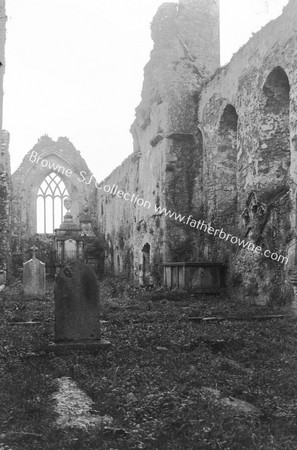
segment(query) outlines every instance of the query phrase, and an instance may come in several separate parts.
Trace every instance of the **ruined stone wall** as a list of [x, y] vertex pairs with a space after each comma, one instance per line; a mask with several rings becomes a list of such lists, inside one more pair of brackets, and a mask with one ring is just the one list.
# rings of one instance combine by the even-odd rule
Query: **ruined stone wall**
[[222, 228], [231, 234], [250, 241], [266, 250], [290, 257], [288, 266], [261, 255], [254, 256], [248, 251], [214, 237], [205, 237], [204, 251], [210, 261], [220, 261], [226, 263], [229, 269], [228, 281], [233, 293], [244, 295], [253, 292], [257, 302], [275, 301], [292, 296], [292, 288], [289, 283], [288, 269], [295, 265], [296, 195], [296, 97], [297, 93], [296, 72], [297, 57], [296, 53], [297, 3], [291, 0], [281, 16], [264, 27], [235, 55], [227, 66], [219, 70], [202, 90], [199, 103], [198, 123], [203, 135], [204, 159], [204, 190], [205, 220], [211, 223], [214, 228]]
[[[161, 6], [153, 20], [151, 28], [154, 45], [150, 60], [145, 69], [142, 101], [136, 110], [136, 120], [132, 128], [135, 141], [147, 146], [147, 132], [151, 134], [151, 145], [154, 145], [156, 152], [163, 151], [164, 157], [163, 200], [161, 204], [172, 212], [186, 216], [203, 208], [199, 192], [202, 188], [202, 168], [203, 158], [201, 133], [197, 127], [198, 94], [203, 84], [219, 65], [219, 5], [217, 1], [191, 0], [193, 1], [182, 1], [178, 4], [166, 4]], [[194, 261], [199, 255], [199, 246], [194, 245], [193, 230], [182, 223], [163, 214], [164, 226], [164, 249], [162, 249], [163, 259], [167, 261]], [[148, 130], [145, 134], [142, 130]]]
[[6, 282], [9, 277], [11, 265], [11, 251], [10, 247], [11, 229], [10, 225], [11, 225], [10, 215], [11, 211], [10, 207], [11, 191], [11, 177], [10, 166], [9, 143], [9, 134], [7, 131], [3, 130], [1, 134], [0, 163], [0, 284]]
[[[194, 187], [202, 184], [202, 157], [201, 136], [197, 128], [198, 91], [202, 84], [219, 65], [219, 10], [218, 1], [198, 0], [183, 0], [179, 4], [167, 3], [160, 7], [151, 25], [151, 32], [154, 45], [149, 63], [145, 67], [141, 103], [136, 109], [136, 118], [131, 128], [134, 144], [134, 152], [104, 183], [117, 184], [124, 190], [134, 194], [150, 203], [150, 208], [132, 204], [116, 197], [108, 196], [106, 200], [98, 190], [99, 221], [103, 231], [110, 241], [113, 256], [107, 256], [107, 264], [118, 273], [131, 266], [125, 264], [126, 254], [133, 255], [133, 270], [134, 278], [141, 283], [160, 282], [162, 278], [162, 263], [167, 259], [175, 260], [192, 259], [191, 243], [192, 229], [183, 227], [157, 210], [160, 205], [181, 213], [188, 212], [194, 201]], [[101, 202], [106, 206], [101, 214]]]
[[[12, 220], [13, 242], [13, 253], [26, 255], [32, 237], [37, 233], [37, 193], [40, 186], [47, 175], [54, 171], [57, 173], [64, 183], [72, 201], [71, 213], [76, 224], [79, 224], [79, 216], [82, 211], [84, 206], [88, 203], [93, 186], [87, 184], [90, 178], [91, 173], [85, 161], [80, 154], [75, 148], [68, 138], [61, 137], [55, 142], [49, 136], [44, 136], [39, 139], [37, 144], [25, 156], [20, 166], [12, 176], [13, 191], [12, 198]], [[53, 167], [49, 168], [49, 164], [41, 163], [45, 160], [63, 168], [54, 170]], [[82, 171], [88, 178], [80, 175]]]
[[1, 137], [0, 160], [0, 284], [2, 284], [6, 281], [10, 266], [10, 197], [11, 193], [10, 166], [10, 160], [8, 148], [9, 146], [9, 135], [6, 131], [2, 130], [3, 95], [3, 80], [5, 68], [5, 51], [6, 29], [6, 21], [5, 0], [0, 0], [0, 133]]
[[[122, 165], [115, 169], [110, 176], [100, 183], [100, 189], [96, 189], [98, 212], [99, 228], [105, 235], [108, 246], [105, 263], [107, 270], [117, 274], [124, 273], [142, 284], [144, 275], [147, 283], [152, 282], [154, 278], [160, 281], [162, 275], [161, 260], [161, 252], [163, 245], [163, 237], [164, 221], [155, 211], [155, 204], [159, 206], [162, 196], [161, 187], [163, 183], [163, 177], [162, 168], [164, 164], [162, 151], [153, 155], [154, 149], [149, 149], [141, 155], [134, 153], [125, 160]], [[150, 256], [150, 269], [144, 273], [143, 262], [143, 248], [149, 246]], [[123, 194], [118, 195], [121, 190]], [[122, 198], [124, 193], [126, 198]], [[113, 189], [112, 193], [108, 192]]]
[[[105, 206], [98, 216], [103, 232], [108, 236], [112, 250], [106, 259], [118, 274], [125, 265], [120, 260], [127, 248], [134, 257], [133, 272], [137, 280], [144, 282], [148, 243], [155, 257], [156, 272], [161, 275], [161, 261], [188, 261], [221, 262], [227, 267], [227, 283], [234, 296], [262, 303], [288, 301], [293, 295], [290, 271], [296, 271], [297, 252], [295, 247], [297, 178], [296, 133], [296, 54], [297, 4], [291, 0], [281, 16], [264, 27], [235, 55], [227, 66], [219, 69], [219, 17], [218, 2], [193, 0], [164, 4], [158, 10], [151, 27], [154, 44], [150, 60], [145, 69], [141, 103], [136, 110], [136, 118], [131, 129], [134, 142], [134, 153], [105, 182], [119, 184], [127, 191], [136, 192], [154, 205], [160, 205], [181, 217], [176, 220], [161, 212], [154, 215], [154, 210], [145, 210], [115, 197], [104, 200], [100, 191], [97, 195], [98, 205], [103, 202]], [[234, 243], [224, 241], [192, 226], [195, 221], [202, 220], [216, 229], [223, 229], [225, 233], [252, 243], [260, 249], [256, 255]], [[276, 261], [262, 254], [267, 249], [272, 253], [288, 258], [288, 265], [285, 260]], [[155, 279], [150, 258], [151, 280]]]
[[0, 0], [0, 130], [2, 130], [3, 105], [3, 81], [5, 70], [5, 52], [6, 32], [6, 22], [7, 20], [5, 4], [5, 0]]

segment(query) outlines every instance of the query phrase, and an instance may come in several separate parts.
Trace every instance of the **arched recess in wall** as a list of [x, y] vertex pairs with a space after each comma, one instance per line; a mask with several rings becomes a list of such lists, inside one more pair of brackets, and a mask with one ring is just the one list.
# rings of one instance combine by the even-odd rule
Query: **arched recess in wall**
[[150, 250], [151, 252], [150, 246], [147, 242], [143, 247], [142, 252], [142, 274], [143, 284], [145, 285], [149, 284], [150, 280]]
[[117, 269], [117, 271], [118, 276], [121, 272], [121, 270], [120, 257], [121, 256], [117, 255], [117, 267], [116, 271]]
[[38, 189], [36, 203], [37, 201], [37, 233], [46, 234], [53, 234], [55, 228], [58, 228], [61, 224], [66, 211], [64, 204], [64, 200], [69, 197], [67, 189], [62, 179], [54, 171], [45, 177]]
[[238, 116], [236, 111], [233, 105], [228, 104], [225, 108], [222, 114], [219, 125], [217, 153], [215, 158], [214, 171], [214, 177], [216, 181], [215, 190], [216, 188], [216, 203], [217, 211], [223, 211], [235, 205], [237, 194], [237, 185], [236, 181], [237, 167], [237, 138]]
[[258, 173], [260, 177], [260, 183], [266, 185], [272, 184], [273, 186], [286, 184], [287, 178], [289, 173], [290, 161], [290, 86], [288, 78], [285, 71], [279, 66], [272, 70], [267, 77], [262, 90], [261, 107], [262, 118], [260, 128], [260, 152], [258, 166]]

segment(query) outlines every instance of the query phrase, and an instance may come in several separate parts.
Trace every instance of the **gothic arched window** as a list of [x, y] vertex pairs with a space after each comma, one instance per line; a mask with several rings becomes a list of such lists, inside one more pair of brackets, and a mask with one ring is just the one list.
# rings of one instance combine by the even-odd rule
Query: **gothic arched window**
[[64, 199], [68, 198], [69, 196], [68, 192], [64, 183], [60, 177], [56, 173], [52, 172], [44, 179], [39, 188], [37, 195], [37, 233], [48, 233], [52, 234], [55, 228], [58, 228], [62, 222], [64, 216], [66, 212], [64, 205]]

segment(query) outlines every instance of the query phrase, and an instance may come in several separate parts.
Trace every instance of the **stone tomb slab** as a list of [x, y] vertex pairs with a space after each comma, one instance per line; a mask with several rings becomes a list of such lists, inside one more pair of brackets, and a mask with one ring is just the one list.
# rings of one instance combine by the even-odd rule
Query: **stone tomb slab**
[[55, 341], [51, 348], [57, 353], [63, 353], [70, 350], [95, 351], [107, 346], [109, 342], [101, 340], [99, 313], [99, 288], [97, 278], [91, 267], [81, 261], [77, 260], [66, 265], [57, 276], [54, 289], [55, 305]]
[[23, 286], [25, 295], [30, 295], [34, 296], [41, 295], [41, 296], [45, 295], [45, 264], [37, 259], [34, 255], [33, 258], [23, 264]]

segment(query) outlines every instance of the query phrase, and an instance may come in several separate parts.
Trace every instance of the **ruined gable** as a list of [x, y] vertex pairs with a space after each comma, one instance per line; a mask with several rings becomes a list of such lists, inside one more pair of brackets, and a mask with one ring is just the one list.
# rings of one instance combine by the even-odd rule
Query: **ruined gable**
[[37, 233], [37, 197], [40, 187], [50, 174], [56, 174], [66, 187], [67, 196], [71, 198], [73, 206], [71, 211], [75, 223], [79, 224], [79, 216], [84, 206], [88, 202], [90, 194], [90, 187], [84, 182], [80, 176], [81, 171], [89, 175], [91, 173], [85, 161], [80, 154], [75, 148], [68, 138], [61, 137], [55, 142], [49, 136], [44, 136], [39, 139], [37, 144], [25, 156], [20, 166], [12, 176], [13, 189], [12, 206], [12, 224], [14, 233], [13, 246], [14, 252], [22, 252], [28, 239]]

